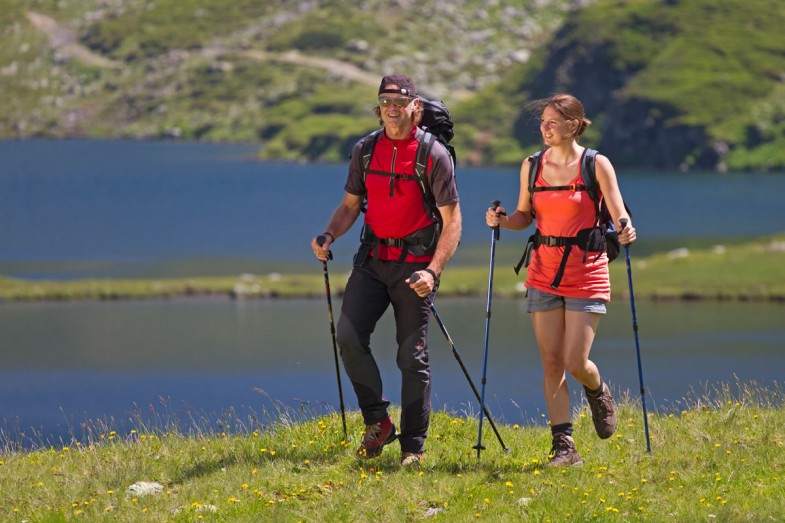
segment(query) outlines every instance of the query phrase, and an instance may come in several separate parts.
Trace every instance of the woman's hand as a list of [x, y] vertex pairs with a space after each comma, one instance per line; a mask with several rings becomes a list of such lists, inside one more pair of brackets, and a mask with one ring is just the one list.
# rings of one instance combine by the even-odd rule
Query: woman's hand
[[619, 233], [619, 240], [622, 245], [628, 245], [636, 241], [637, 238], [636, 231], [629, 219], [624, 219], [620, 222], [622, 223], [622, 228]]
[[489, 227], [493, 228], [500, 227], [503, 215], [506, 215], [506, 211], [504, 207], [499, 206], [494, 209], [493, 207], [489, 207], [486, 212], [486, 222]]

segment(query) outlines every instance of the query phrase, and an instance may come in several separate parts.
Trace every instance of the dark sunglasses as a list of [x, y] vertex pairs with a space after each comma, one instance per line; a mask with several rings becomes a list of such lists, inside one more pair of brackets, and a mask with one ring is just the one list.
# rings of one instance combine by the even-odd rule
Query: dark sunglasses
[[379, 96], [378, 101], [379, 105], [383, 107], [388, 107], [393, 104], [398, 107], [405, 107], [415, 98], [405, 97], [399, 97], [395, 98]]

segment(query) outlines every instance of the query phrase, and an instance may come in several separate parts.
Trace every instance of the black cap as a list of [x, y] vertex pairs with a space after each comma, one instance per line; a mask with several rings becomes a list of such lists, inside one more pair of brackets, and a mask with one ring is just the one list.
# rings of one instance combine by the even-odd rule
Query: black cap
[[[378, 94], [387, 93], [397, 93], [408, 96], [415, 97], [417, 96], [416, 89], [413, 80], [408, 76], [400, 74], [385, 75], [381, 81]], [[385, 89], [386, 86], [393, 84], [399, 86], [399, 89]]]

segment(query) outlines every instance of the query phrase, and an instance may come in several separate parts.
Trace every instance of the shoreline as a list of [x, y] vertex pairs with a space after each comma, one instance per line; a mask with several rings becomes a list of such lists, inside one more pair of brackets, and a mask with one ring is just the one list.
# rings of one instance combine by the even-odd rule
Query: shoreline
[[[103, 302], [138, 301], [197, 300], [251, 301], [258, 300], [266, 301], [285, 300], [324, 300], [326, 295], [312, 292], [292, 293], [269, 292], [265, 293], [238, 293], [232, 290], [223, 291], [188, 291], [179, 293], [147, 294], [100, 293], [96, 294], [73, 295], [51, 294], [17, 295], [0, 297], [0, 304]], [[785, 295], [774, 294], [770, 295], [741, 294], [735, 295], [720, 292], [701, 294], [686, 292], [678, 294], [663, 294], [659, 293], [645, 294], [636, 292], [635, 300], [660, 303], [677, 302], [720, 302], [785, 304]], [[438, 295], [439, 299], [459, 299], [466, 298], [475, 299], [486, 298], [486, 294], [481, 292], [439, 291]], [[494, 291], [493, 296], [497, 298], [524, 298], [523, 293]], [[620, 291], [613, 295], [614, 300], [629, 302], [629, 293]], [[339, 293], [335, 289], [332, 293], [332, 299], [340, 299], [343, 295], [342, 289]]]
[[[613, 299], [629, 300], [629, 274], [633, 275], [635, 297], [639, 300], [658, 301], [717, 301], [785, 303], [785, 232], [776, 235], [759, 237], [743, 244], [730, 245], [722, 248], [684, 249], [637, 258], [627, 265], [621, 260], [608, 266]], [[56, 302], [90, 300], [105, 301], [219, 297], [232, 300], [306, 298], [321, 299], [325, 298], [325, 281], [321, 270], [304, 273], [270, 273], [175, 278], [48, 280], [25, 280], [0, 275], [0, 302]], [[450, 266], [445, 270], [439, 290], [439, 298], [464, 297], [483, 297], [487, 295], [488, 268], [483, 266]], [[525, 274], [515, 275], [512, 270], [499, 271], [494, 276], [494, 296], [504, 297], [523, 296]], [[349, 273], [343, 268], [333, 273], [331, 280], [332, 297], [341, 297]]]

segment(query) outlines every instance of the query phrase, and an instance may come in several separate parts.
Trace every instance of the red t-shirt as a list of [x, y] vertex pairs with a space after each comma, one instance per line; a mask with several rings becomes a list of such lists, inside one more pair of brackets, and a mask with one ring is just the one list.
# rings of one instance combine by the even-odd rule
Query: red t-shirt
[[[610, 286], [607, 253], [588, 252], [584, 263], [584, 251], [581, 245], [573, 245], [560, 283], [557, 289], [551, 288], [551, 283], [556, 275], [564, 253], [565, 247], [542, 245], [533, 250], [527, 273], [526, 286], [562, 296], [610, 301]], [[591, 198], [588, 191], [555, 190], [533, 192], [532, 203], [536, 218], [536, 225], [543, 236], [574, 237], [579, 230], [593, 227], [595, 223], [597, 204]], [[541, 176], [543, 159], [534, 186], [550, 186]], [[568, 184], [583, 184], [579, 168], [576, 177]]]
[[[345, 189], [348, 193], [360, 196], [367, 195], [367, 209], [365, 215], [365, 222], [378, 238], [403, 238], [418, 230], [429, 226], [433, 223], [425, 206], [422, 189], [417, 181], [414, 167], [417, 149], [424, 132], [416, 127], [408, 138], [401, 140], [392, 140], [383, 133], [376, 144], [368, 170], [407, 176], [402, 178], [369, 172], [363, 180], [361, 153], [361, 141], [354, 147]], [[426, 177], [438, 207], [458, 202], [458, 194], [452, 160], [446, 148], [436, 141], [431, 149]], [[399, 260], [401, 255], [401, 247], [379, 245], [372, 255], [381, 260]], [[433, 256], [415, 256], [409, 253], [404, 260], [408, 262], [429, 262]]]

